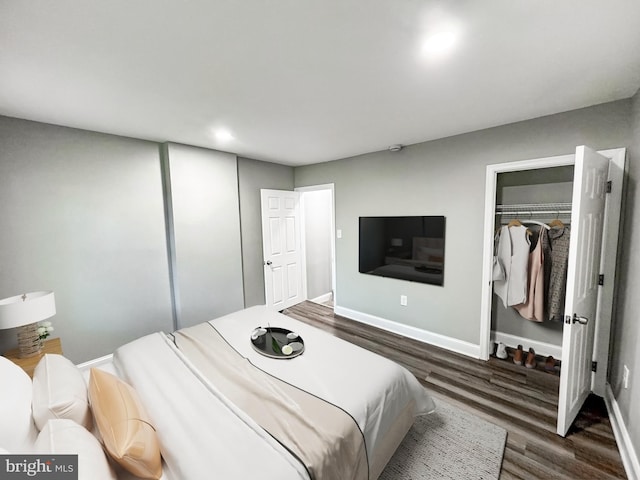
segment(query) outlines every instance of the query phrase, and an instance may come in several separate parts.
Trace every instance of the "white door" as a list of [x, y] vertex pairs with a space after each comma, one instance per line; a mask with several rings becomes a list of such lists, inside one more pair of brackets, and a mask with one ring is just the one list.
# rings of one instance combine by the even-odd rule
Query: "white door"
[[261, 197], [264, 273], [266, 306], [275, 310], [281, 310], [296, 304], [304, 300], [302, 275], [303, 271], [302, 264], [299, 201], [299, 192], [261, 189]]
[[606, 186], [609, 162], [607, 158], [586, 147], [582, 146], [576, 148], [576, 156], [572, 205], [570, 243], [562, 350], [562, 369], [561, 373], [557, 431], [559, 435], [565, 436], [591, 390], [591, 367], [596, 316], [605, 205], [606, 199]]

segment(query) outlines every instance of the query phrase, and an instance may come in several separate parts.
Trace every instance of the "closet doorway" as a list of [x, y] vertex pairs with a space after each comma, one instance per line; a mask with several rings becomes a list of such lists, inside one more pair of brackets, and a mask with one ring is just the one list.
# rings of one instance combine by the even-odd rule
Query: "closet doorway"
[[304, 280], [307, 299], [313, 302], [331, 306], [335, 305], [335, 233], [334, 184], [324, 184], [311, 186], [294, 188], [300, 195], [302, 243], [305, 268]]
[[333, 305], [335, 301], [335, 234], [334, 183], [297, 188], [293, 191], [261, 189], [261, 210], [263, 259], [265, 290], [265, 303], [267, 307], [276, 310], [282, 310], [308, 299], [320, 303]]
[[[569, 210], [567, 220], [571, 225], [565, 310], [562, 325], [560, 392], [557, 433], [564, 437], [589, 393], [603, 395], [606, 379], [609, 341], [615, 284], [615, 271], [625, 160], [625, 148], [596, 152], [582, 145], [571, 155], [491, 165], [487, 166], [485, 209], [485, 225], [480, 349], [482, 358], [487, 360], [492, 351], [491, 326], [494, 305], [492, 271], [494, 248], [494, 236], [501, 223], [502, 212], [497, 203], [498, 175], [515, 172], [527, 172], [533, 178], [543, 169], [553, 169], [557, 167], [574, 167], [573, 180], [563, 187], [570, 190], [570, 202], [563, 207]], [[542, 198], [539, 203], [513, 206], [521, 209], [528, 219], [536, 221], [555, 212], [559, 215], [561, 207], [547, 205], [547, 198]], [[598, 283], [603, 274], [604, 279], [600, 287]]]

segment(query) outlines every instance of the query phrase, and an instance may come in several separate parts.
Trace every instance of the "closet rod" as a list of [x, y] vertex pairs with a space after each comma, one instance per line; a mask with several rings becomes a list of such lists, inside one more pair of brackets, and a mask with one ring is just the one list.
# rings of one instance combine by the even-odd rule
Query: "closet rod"
[[550, 216], [557, 215], [571, 215], [571, 210], [544, 210], [546, 211], [538, 210], [535, 211], [531, 210], [526, 211], [516, 211], [500, 212], [496, 212], [496, 215], [505, 215], [522, 216], [527, 215], [532, 216], [530, 215], [549, 214]]
[[508, 204], [499, 204], [495, 206], [498, 211], [511, 211], [515, 210], [520, 211], [526, 210], [527, 211], [548, 211], [567, 210], [571, 210], [572, 204], [569, 202], [565, 202], [561, 203], [536, 203]]

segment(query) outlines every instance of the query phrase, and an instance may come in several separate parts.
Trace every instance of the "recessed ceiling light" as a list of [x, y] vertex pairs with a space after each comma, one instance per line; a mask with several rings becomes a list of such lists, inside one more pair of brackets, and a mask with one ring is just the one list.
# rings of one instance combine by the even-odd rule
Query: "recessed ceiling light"
[[452, 31], [441, 31], [430, 35], [426, 38], [422, 46], [424, 54], [430, 57], [439, 57], [451, 51], [457, 42], [457, 35]]
[[214, 136], [216, 140], [222, 143], [226, 143], [236, 138], [234, 136], [229, 130], [225, 129], [216, 129], [214, 132]]

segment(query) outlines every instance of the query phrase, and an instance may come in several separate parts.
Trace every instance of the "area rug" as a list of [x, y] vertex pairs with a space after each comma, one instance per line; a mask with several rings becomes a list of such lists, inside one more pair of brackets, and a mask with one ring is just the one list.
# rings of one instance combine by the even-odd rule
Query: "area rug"
[[486, 480], [499, 478], [507, 432], [503, 429], [436, 398], [436, 412], [418, 418], [379, 478], [379, 480], [439, 480], [443, 479]]

